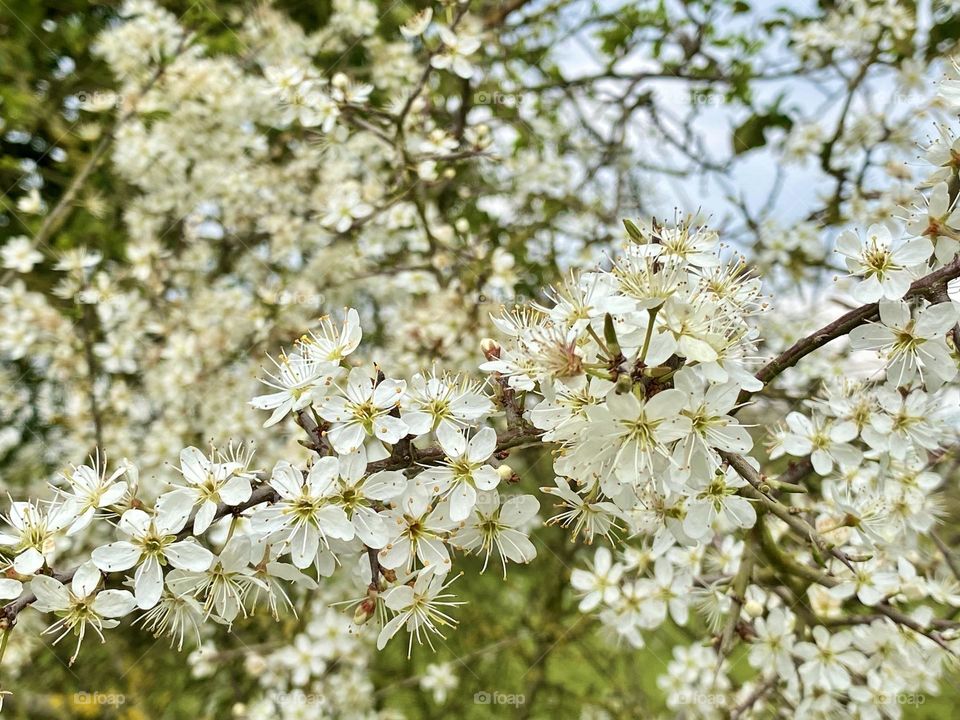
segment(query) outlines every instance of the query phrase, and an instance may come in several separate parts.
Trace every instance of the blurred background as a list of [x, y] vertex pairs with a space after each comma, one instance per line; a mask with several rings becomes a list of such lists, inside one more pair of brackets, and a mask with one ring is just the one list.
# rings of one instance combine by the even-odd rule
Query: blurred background
[[[138, 466], [142, 495], [152, 498], [168, 485], [181, 447], [253, 441], [259, 468], [306, 458], [302, 432], [292, 421], [264, 430], [262, 413], [250, 408], [261, 366], [327, 314], [357, 306], [364, 324], [363, 355], [398, 377], [434, 367], [477, 375], [480, 339], [495, 333], [488, 314], [542, 295], [573, 267], [602, 263], [623, 238], [621, 217], [705, 220], [756, 268], [789, 321], [762, 330], [769, 351], [836, 316], [851, 302], [830, 249], [840, 230], [893, 216], [909, 221], [922, 156], [945, 112], [933, 90], [960, 38], [960, 4], [953, 2], [819, 2], [514, 0], [454, 2], [344, 0], [56, 2], [0, 0], [0, 489], [16, 498], [43, 494], [60, 471], [102, 449], [112, 469], [125, 457]], [[14, 718], [440, 717], [621, 718], [681, 716], [666, 705], [663, 678], [677, 671], [675, 647], [709, 633], [667, 623], [637, 649], [579, 610], [568, 579], [595, 553], [553, 526], [534, 532], [538, 558], [503, 578], [494, 562], [482, 576], [478, 558], [464, 558], [458, 626], [432, 649], [395, 642], [375, 653], [375, 632], [350, 623], [351, 610], [330, 603], [363, 595], [359, 571], [294, 600], [299, 617], [258, 614], [171, 648], [168, 639], [124, 626], [102, 646], [87, 637], [79, 661], [70, 667], [71, 642], [53, 646], [38, 616], [24, 614], [0, 665], [5, 714]], [[424, 8], [454, 27], [465, 51], [437, 68], [438, 38], [409, 31]], [[527, 490], [553, 484], [549, 452], [516, 451], [509, 461]], [[939, 696], [901, 709], [908, 718], [950, 718], [960, 687], [953, 672]], [[283, 95], [283, 77], [315, 76], [332, 99], [318, 110]], [[762, 426], [791, 409], [787, 395], [744, 417]], [[752, 673], [740, 649], [727, 660], [734, 678]], [[945, 537], [956, 538], [955, 504], [949, 504]], [[787, 380], [795, 389], [813, 381], [799, 371]], [[826, 358], [817, 373], [844, 374]], [[62, 564], [83, 547], [62, 547]]]

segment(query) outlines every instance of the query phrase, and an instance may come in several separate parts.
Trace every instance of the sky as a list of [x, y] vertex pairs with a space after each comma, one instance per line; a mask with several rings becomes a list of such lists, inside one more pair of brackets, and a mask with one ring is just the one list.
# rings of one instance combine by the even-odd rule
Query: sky
[[[783, 106], [799, 108], [800, 114], [819, 121], [832, 131], [839, 114], [841, 84], [834, 82], [818, 87], [799, 76], [755, 83], [756, 104], [761, 107], [782, 95]], [[805, 165], [794, 164], [784, 167], [783, 190], [775, 207], [776, 215], [786, 224], [803, 219], [814, 206], [818, 195], [832, 188], [832, 183], [812, 162]], [[724, 189], [717, 181], [691, 176], [681, 179], [671, 178], [659, 187], [664, 214], [672, 214], [672, 208], [677, 207], [684, 211], [702, 210], [713, 217], [723, 217], [731, 208]], [[764, 202], [776, 176], [778, 159], [768, 150], [758, 148], [737, 159], [731, 173], [732, 184], [745, 196], [748, 206], [755, 210]], [[717, 97], [704, 102], [698, 119], [693, 126], [701, 136], [710, 155], [718, 160], [729, 156], [733, 129], [748, 115], [744, 110], [726, 105]], [[596, 45], [596, 40], [585, 33], [555, 47], [554, 54], [566, 75], [572, 77], [592, 74], [598, 67], [585, 46]], [[668, 80], [651, 80], [646, 83], [663, 105], [681, 115], [691, 107], [688, 83]], [[879, 106], [887, 106], [891, 112], [908, 112], [918, 98], [895, 96], [894, 76], [891, 70], [876, 77], [869, 86]], [[790, 0], [784, 2], [753, 2], [757, 9], [733, 22], [742, 25], [755, 24], [774, 14], [773, 8], [783, 6], [801, 13], [810, 12], [816, 3]], [[762, 55], [766, 68], [784, 68], [789, 62], [783, 38], [778, 43], [766, 47]], [[931, 0], [921, 0], [918, 4], [918, 29], [922, 37], [930, 24]], [[641, 57], [631, 57], [618, 66], [622, 71], [641, 70], [650, 64]], [[609, 12], [623, 6], [622, 0], [600, 0], [601, 10]], [[632, 134], [642, 142], [647, 133], [641, 123], [635, 123]], [[648, 153], [654, 157], [660, 146], [647, 143]], [[935, 66], [929, 73], [931, 81], [941, 70]]]

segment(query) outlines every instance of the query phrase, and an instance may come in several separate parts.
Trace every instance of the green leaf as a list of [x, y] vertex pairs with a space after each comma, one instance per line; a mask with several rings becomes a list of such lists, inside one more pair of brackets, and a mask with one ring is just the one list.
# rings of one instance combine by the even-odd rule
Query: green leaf
[[785, 114], [775, 110], [753, 114], [734, 130], [732, 140], [734, 154], [739, 155], [755, 148], [764, 146], [767, 142], [766, 131], [771, 128], [781, 128], [789, 132], [793, 125], [793, 120]]

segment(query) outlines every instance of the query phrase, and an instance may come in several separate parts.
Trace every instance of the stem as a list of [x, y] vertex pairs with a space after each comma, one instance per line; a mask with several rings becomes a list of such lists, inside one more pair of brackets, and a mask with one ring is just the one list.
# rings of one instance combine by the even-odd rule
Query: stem
[[815, 549], [823, 553], [828, 553], [839, 560], [850, 569], [854, 570], [852, 563], [846, 554], [823, 538], [809, 523], [791, 512], [789, 508], [772, 498], [760, 489], [767, 482], [754, 467], [748, 463], [741, 455], [720, 451], [720, 454], [739, 475], [749, 483], [741, 489], [743, 495], [752, 499], [759, 500], [769, 512], [777, 516], [800, 536], [810, 540]]
[[[804, 357], [830, 342], [848, 334], [854, 329], [879, 317], [879, 303], [871, 303], [852, 310], [829, 324], [800, 340], [766, 364], [756, 374], [756, 378], [766, 385], [788, 368], [793, 367]], [[960, 257], [949, 264], [915, 281], [904, 296], [905, 300], [914, 297], [927, 295], [930, 291], [945, 285], [949, 281], [960, 276]], [[752, 396], [754, 392], [742, 391], [738, 399], [738, 403], [743, 403]]]
[[0, 637], [0, 664], [2, 662], [8, 642], [10, 633], [12, 632], [12, 627], [5, 627], [0, 633], [2, 633], [2, 637]]
[[839, 583], [836, 579], [800, 562], [781, 550], [766, 524], [762, 523], [760, 535], [761, 546], [765, 554], [775, 566], [784, 572], [812, 583], [820, 584], [826, 587], [832, 587]]
[[729, 594], [732, 600], [730, 611], [727, 622], [722, 632], [718, 650], [718, 654], [721, 662], [731, 648], [733, 637], [740, 619], [740, 614], [744, 603], [746, 590], [750, 580], [754, 562], [753, 556], [747, 553], [751, 551], [748, 538], [745, 543], [739, 569], [732, 582]]
[[652, 337], [655, 319], [659, 310], [659, 307], [648, 309], [649, 318], [648, 327], [647, 327], [643, 346], [639, 358], [639, 362], [644, 362], [647, 354]]
[[596, 333], [592, 326], [588, 324], [587, 327], [587, 331], [598, 345], [605, 355], [612, 358], [611, 352], [607, 346]]
[[238, 524], [239, 516], [235, 514], [231, 520], [230, 524], [226, 538], [224, 542], [224, 546], [228, 543], [233, 536], [235, 530]]

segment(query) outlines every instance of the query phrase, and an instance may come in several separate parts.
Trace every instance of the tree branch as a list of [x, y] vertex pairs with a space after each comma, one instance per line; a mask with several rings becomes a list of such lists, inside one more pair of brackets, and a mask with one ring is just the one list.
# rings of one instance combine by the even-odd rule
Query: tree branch
[[[756, 374], [756, 378], [766, 385], [787, 369], [797, 364], [801, 359], [837, 338], [844, 336], [857, 327], [877, 318], [879, 314], [879, 303], [871, 303], [854, 309], [820, 329], [798, 341], [766, 364]], [[960, 256], [951, 263], [915, 281], [905, 295], [904, 299], [927, 295], [945, 286], [947, 282], [960, 276]], [[742, 403], [749, 399], [754, 393], [744, 390], [737, 400]]]

